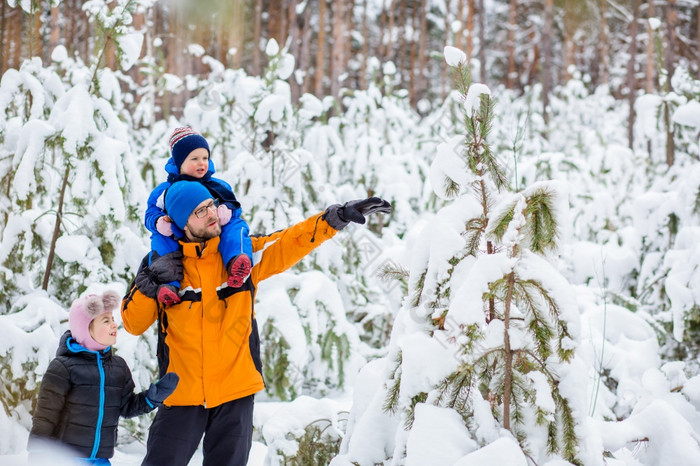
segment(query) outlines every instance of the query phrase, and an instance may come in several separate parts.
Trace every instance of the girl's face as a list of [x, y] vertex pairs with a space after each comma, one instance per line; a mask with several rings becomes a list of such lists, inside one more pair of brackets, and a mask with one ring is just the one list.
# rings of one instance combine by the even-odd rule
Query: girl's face
[[105, 346], [111, 346], [116, 343], [117, 335], [117, 325], [111, 311], [102, 314], [92, 320], [89, 326], [90, 336], [98, 343]]
[[179, 174], [191, 176], [197, 178], [202, 178], [207, 173], [209, 166], [209, 152], [204, 148], [197, 148], [188, 155], [181, 165]]

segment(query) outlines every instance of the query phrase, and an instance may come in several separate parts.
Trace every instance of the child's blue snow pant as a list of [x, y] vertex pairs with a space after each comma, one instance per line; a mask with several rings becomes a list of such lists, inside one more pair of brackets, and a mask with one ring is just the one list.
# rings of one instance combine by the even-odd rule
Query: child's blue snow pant
[[142, 466], [186, 466], [196, 450], [203, 435], [203, 466], [246, 466], [252, 442], [254, 395], [249, 396], [228, 402], [216, 407], [207, 409], [203, 406], [186, 406], [160, 407], [150, 428], [147, 443], [147, 451]]

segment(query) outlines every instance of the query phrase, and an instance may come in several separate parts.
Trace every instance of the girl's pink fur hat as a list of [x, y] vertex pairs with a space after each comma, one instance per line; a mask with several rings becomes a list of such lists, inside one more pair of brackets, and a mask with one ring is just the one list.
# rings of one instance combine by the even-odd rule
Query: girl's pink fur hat
[[100, 296], [92, 294], [76, 299], [72, 304], [69, 313], [69, 324], [71, 333], [76, 342], [86, 348], [92, 351], [100, 351], [106, 349], [107, 347], [95, 341], [90, 334], [89, 329], [90, 322], [95, 318], [104, 313], [113, 311], [118, 305], [120, 300], [118, 295], [115, 291], [108, 290]]

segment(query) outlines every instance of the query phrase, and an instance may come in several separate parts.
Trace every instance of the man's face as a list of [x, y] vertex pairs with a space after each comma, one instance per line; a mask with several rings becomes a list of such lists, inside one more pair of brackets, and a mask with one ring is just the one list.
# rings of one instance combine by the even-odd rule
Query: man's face
[[184, 231], [188, 239], [193, 242], [203, 242], [220, 235], [221, 231], [215, 201], [212, 199], [206, 199], [196, 207], [190, 215], [184, 229]]

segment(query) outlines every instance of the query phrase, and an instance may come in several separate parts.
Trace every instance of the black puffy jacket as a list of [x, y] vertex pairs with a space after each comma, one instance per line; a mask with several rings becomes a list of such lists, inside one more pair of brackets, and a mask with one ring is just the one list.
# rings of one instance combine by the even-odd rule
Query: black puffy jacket
[[119, 417], [131, 417], [148, 412], [153, 409], [148, 403], [144, 393], [135, 394], [132, 376], [127, 364], [121, 357], [112, 354], [111, 347], [101, 351], [90, 351], [78, 344], [72, 337], [70, 331], [66, 331], [61, 338], [56, 356], [50, 363], [41, 383], [28, 446], [30, 452], [40, 449], [40, 439], [56, 440], [74, 450], [77, 456], [88, 458], [111, 458], [114, 453]]

